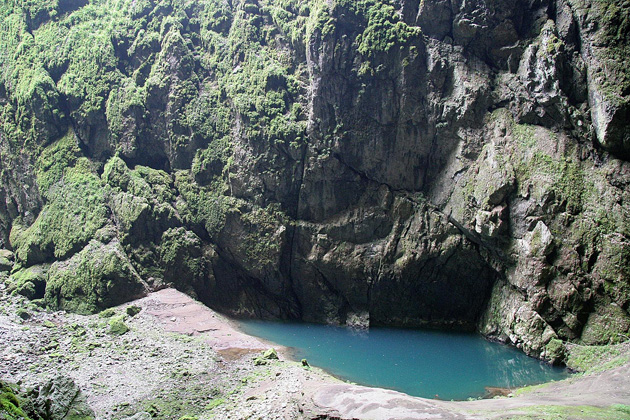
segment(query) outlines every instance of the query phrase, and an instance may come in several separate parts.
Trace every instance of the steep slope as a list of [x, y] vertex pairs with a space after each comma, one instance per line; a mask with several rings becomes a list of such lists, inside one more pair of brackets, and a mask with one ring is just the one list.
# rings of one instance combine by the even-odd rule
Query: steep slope
[[0, 246], [13, 250], [6, 257], [16, 291], [55, 307], [91, 313], [169, 284], [197, 296], [206, 303], [231, 314], [350, 324], [471, 328], [524, 349], [529, 354], [561, 361], [564, 341], [597, 344], [620, 341], [630, 329], [629, 118], [630, 76], [624, 62], [628, 49], [630, 3], [599, 0], [384, 1], [256, 0], [155, 1], [151, 0], [44, 0], [2, 7], [0, 102], [1, 106]]

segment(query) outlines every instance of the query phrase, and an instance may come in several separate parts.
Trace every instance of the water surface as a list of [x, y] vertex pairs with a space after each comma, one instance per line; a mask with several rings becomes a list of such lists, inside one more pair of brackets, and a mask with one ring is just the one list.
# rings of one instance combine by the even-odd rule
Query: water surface
[[459, 400], [481, 397], [487, 394], [487, 387], [510, 388], [563, 379], [569, 375], [566, 370], [552, 367], [532, 358], [513, 348], [486, 340], [476, 334], [385, 328], [373, 328], [368, 331], [360, 331], [339, 327], [310, 324], [249, 320], [238, 322], [245, 332], [294, 349], [295, 360], [306, 358], [310, 364], [322, 368], [338, 377], [364, 385], [393, 389], [415, 396], [448, 400]]

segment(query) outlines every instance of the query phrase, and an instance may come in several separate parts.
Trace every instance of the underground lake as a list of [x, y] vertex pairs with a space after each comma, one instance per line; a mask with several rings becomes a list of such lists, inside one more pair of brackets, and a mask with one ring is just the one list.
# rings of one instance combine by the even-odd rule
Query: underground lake
[[291, 348], [293, 358], [297, 360], [304, 358], [312, 365], [323, 369], [339, 378], [363, 385], [392, 389], [414, 396], [447, 400], [462, 400], [487, 396], [489, 388], [512, 388], [563, 379], [569, 376], [568, 370], [549, 365], [527, 356], [517, 349], [497, 343], [490, 342], [475, 334], [436, 331], [387, 328], [374, 328], [359, 331], [342, 327], [292, 322], [283, 322], [252, 320], [237, 321], [241, 329], [248, 334]]

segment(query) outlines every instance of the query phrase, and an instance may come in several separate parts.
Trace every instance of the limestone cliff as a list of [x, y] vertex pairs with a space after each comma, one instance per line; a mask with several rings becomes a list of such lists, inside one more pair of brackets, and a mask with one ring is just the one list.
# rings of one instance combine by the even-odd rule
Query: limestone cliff
[[563, 340], [592, 344], [621, 341], [630, 331], [630, 127], [630, 74], [623, 63], [630, 52], [630, 3], [606, 0], [423, 0], [284, 0], [126, 1], [44, 0], [2, 7], [0, 132], [0, 244], [15, 254], [8, 253], [15, 290], [55, 307], [92, 312], [169, 284], [195, 295], [209, 305], [236, 315], [289, 318], [354, 325], [424, 326], [475, 329], [541, 357], [560, 361]]

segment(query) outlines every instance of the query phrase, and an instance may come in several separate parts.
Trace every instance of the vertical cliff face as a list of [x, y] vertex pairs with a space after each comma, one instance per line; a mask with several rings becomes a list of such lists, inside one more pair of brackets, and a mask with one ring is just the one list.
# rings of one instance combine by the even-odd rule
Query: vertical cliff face
[[57, 307], [93, 311], [168, 283], [194, 294], [210, 305], [237, 315], [291, 318], [354, 325], [432, 326], [474, 329], [522, 348], [530, 354], [558, 360], [560, 340], [593, 344], [619, 340], [630, 328], [630, 279], [628, 101], [630, 77], [623, 64], [628, 48], [629, 4], [604, 1], [376, 1], [203, 1], [177, 2], [144, 0], [129, 2], [44, 2], [3, 8], [2, 104], [0, 244], [15, 251], [14, 288]]

